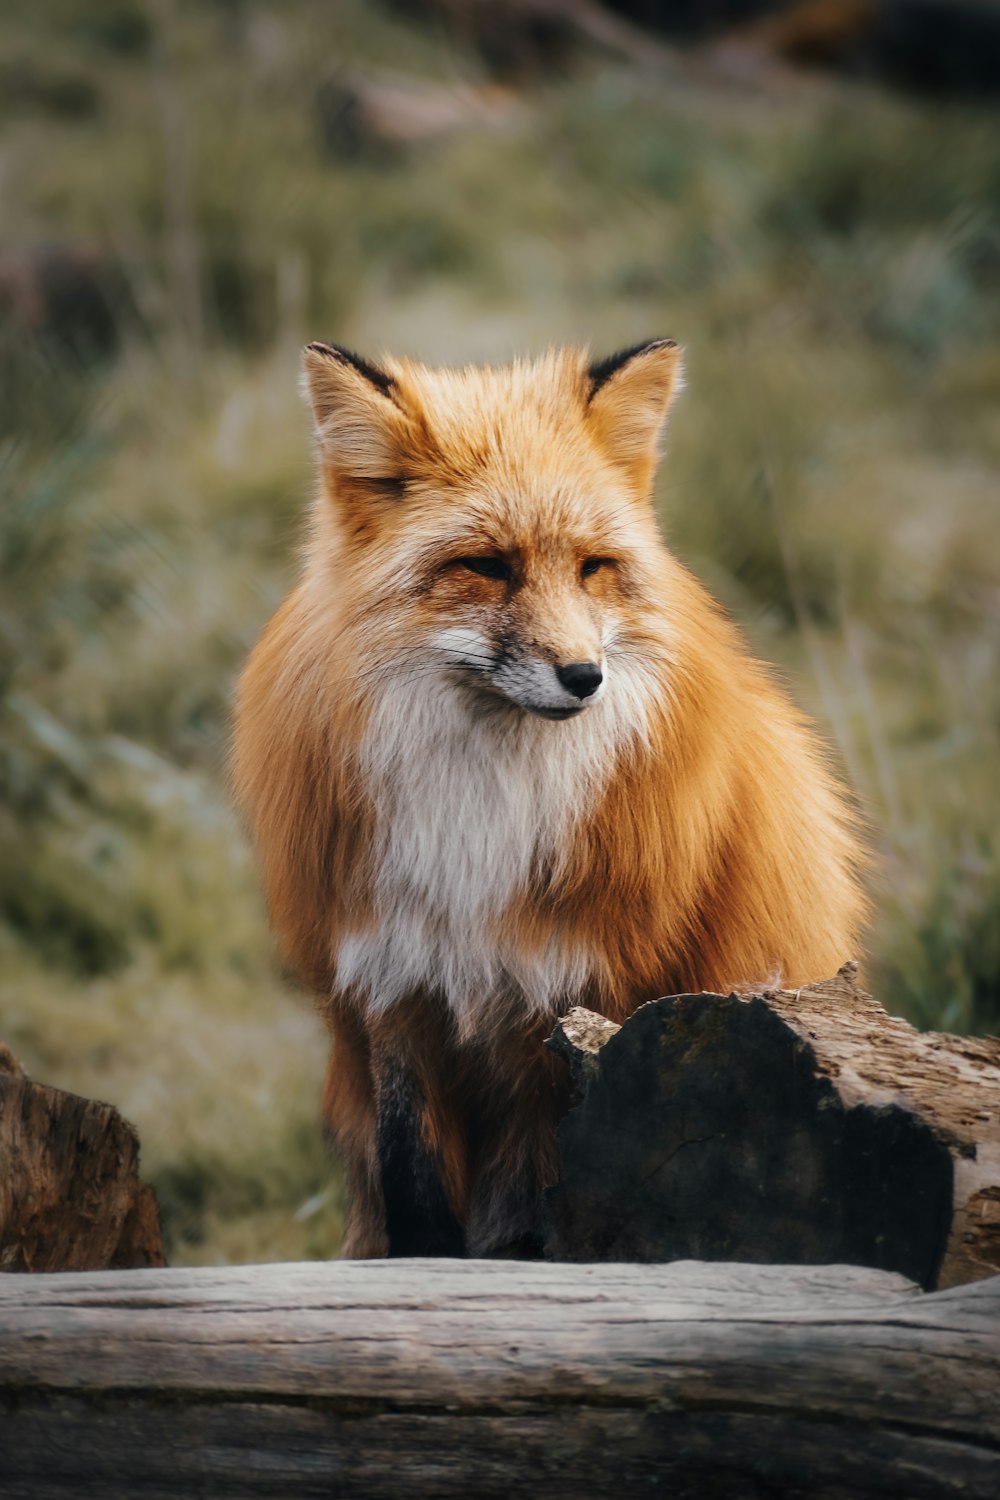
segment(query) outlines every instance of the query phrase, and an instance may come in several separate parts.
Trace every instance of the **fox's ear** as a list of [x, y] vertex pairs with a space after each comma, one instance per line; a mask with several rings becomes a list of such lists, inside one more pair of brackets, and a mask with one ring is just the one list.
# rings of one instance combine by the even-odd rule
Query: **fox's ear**
[[683, 385], [681, 351], [673, 340], [655, 339], [622, 351], [590, 365], [586, 373], [588, 416], [601, 444], [614, 461], [631, 471], [640, 485], [649, 482], [659, 451], [659, 441], [671, 403]]
[[341, 346], [311, 342], [303, 352], [303, 383], [313, 414], [315, 429], [324, 461], [336, 470], [356, 478], [387, 479], [397, 476], [408, 427], [407, 418], [394, 400], [395, 382], [390, 374]]

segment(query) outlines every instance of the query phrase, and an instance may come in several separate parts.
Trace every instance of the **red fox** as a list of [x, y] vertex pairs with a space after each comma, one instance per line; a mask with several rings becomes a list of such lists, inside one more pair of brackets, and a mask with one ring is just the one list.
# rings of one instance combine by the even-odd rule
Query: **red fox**
[[659, 535], [650, 496], [662, 428], [681, 379], [680, 349], [660, 338], [596, 362], [572, 347], [503, 368], [437, 370], [391, 358], [376, 366], [340, 346], [308, 345], [304, 375], [315, 424], [319, 479], [301, 580], [269, 624], [238, 684], [233, 778], [262, 862], [273, 924], [286, 957], [319, 996], [333, 1036], [324, 1115], [347, 1169], [352, 1206], [343, 1254], [529, 1254], [537, 1251], [541, 1193], [555, 1178], [555, 1123], [566, 1102], [562, 1066], [542, 1044], [559, 1012], [580, 1003], [618, 1021], [655, 996], [775, 981], [794, 986], [830, 974], [856, 950], [864, 906], [855, 818], [813, 732], [700, 584], [670, 553]]

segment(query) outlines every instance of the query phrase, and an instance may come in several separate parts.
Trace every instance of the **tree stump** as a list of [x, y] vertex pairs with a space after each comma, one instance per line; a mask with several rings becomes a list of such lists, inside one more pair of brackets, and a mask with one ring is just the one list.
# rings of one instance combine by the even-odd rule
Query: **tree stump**
[[156, 1195], [138, 1177], [139, 1142], [134, 1128], [111, 1106], [30, 1082], [7, 1049], [0, 1044], [0, 1271], [52, 1271], [164, 1266]]
[[844, 1262], [900, 1272], [926, 1288], [952, 1286], [1000, 1271], [1000, 1041], [921, 1033], [888, 1013], [857, 985], [856, 964], [847, 964], [832, 980], [793, 991], [775, 991], [749, 997], [701, 995], [658, 1000], [641, 1008], [620, 1028], [581, 1009], [568, 1012], [549, 1043], [569, 1061], [579, 1101], [559, 1126], [560, 1183], [548, 1194], [546, 1255], [551, 1259], [652, 1261], [688, 1258], [814, 1264]]

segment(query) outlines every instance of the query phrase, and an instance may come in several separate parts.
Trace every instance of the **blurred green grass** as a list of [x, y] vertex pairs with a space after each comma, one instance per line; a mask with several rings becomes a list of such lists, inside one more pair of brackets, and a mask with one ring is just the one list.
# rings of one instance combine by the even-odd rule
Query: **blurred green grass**
[[70, 323], [4, 319], [0, 339], [0, 1032], [38, 1078], [115, 1101], [140, 1128], [146, 1169], [160, 1191], [174, 1261], [328, 1255], [339, 1241], [344, 1199], [316, 1126], [323, 1032], [308, 1003], [275, 966], [251, 859], [229, 806], [224, 774], [229, 700], [238, 665], [293, 574], [298, 522], [310, 484], [307, 426], [297, 395], [298, 345], [315, 336], [437, 360], [496, 358], [569, 338], [606, 350], [655, 333], [687, 344], [689, 388], [676, 412], [658, 496], [666, 532], [818, 718], [857, 790], [879, 851], [868, 973], [881, 999], [919, 1024], [969, 1032], [1000, 1029], [1000, 419], [1000, 137], [994, 116], [957, 106], [919, 107], [863, 88], [806, 82], [780, 93], [722, 83], [670, 84], [582, 55], [569, 75], [533, 84], [494, 128], [473, 124], [421, 144], [332, 143], [319, 107], [323, 86], [372, 69], [451, 88], [479, 83], [475, 62], [436, 33], [370, 5], [48, 1], [0, 21], [0, 71], [23, 82], [2, 115], [1, 254], [60, 244], [113, 249], [120, 311], [113, 352]]

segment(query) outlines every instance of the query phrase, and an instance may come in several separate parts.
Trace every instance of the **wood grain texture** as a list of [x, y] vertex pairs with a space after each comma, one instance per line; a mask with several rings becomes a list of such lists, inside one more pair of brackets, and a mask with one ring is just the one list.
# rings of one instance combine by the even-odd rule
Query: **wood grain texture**
[[942, 1033], [917, 1031], [904, 1020], [891, 1015], [858, 984], [856, 966], [847, 964], [833, 980], [794, 991], [778, 991], [767, 997], [774, 1010], [813, 1049], [820, 1072], [830, 1078], [846, 1107], [861, 1105], [871, 1109], [899, 1106], [918, 1114], [949, 1147], [954, 1171], [953, 1217], [937, 1286], [946, 1287], [1000, 1272], [1000, 1037], [963, 1037]]
[[1000, 1271], [1000, 1041], [918, 1033], [858, 987], [856, 965], [849, 964], [826, 983], [750, 996], [694, 995], [652, 1001], [617, 1029], [579, 1009], [568, 1012], [550, 1044], [568, 1061], [578, 1101], [559, 1127], [560, 1181], [548, 1196], [546, 1254], [553, 1260], [732, 1260], [822, 1263], [841, 1261], [901, 1272], [928, 1288], [955, 1285]]
[[135, 1131], [114, 1107], [31, 1082], [5, 1048], [0, 1063], [0, 1271], [49, 1271], [162, 1266], [164, 1262], [157, 1202], [152, 1191], [138, 1176], [139, 1144]]
[[898, 1276], [848, 1267], [555, 1265], [435, 1260], [349, 1263], [0, 1278], [0, 1435], [4, 1495], [11, 1500], [77, 1496], [313, 1497], [553, 1497], [558, 1500], [664, 1493], [684, 1497], [906, 1497], [984, 1499], [1000, 1494], [1000, 1278], [925, 1297]]

